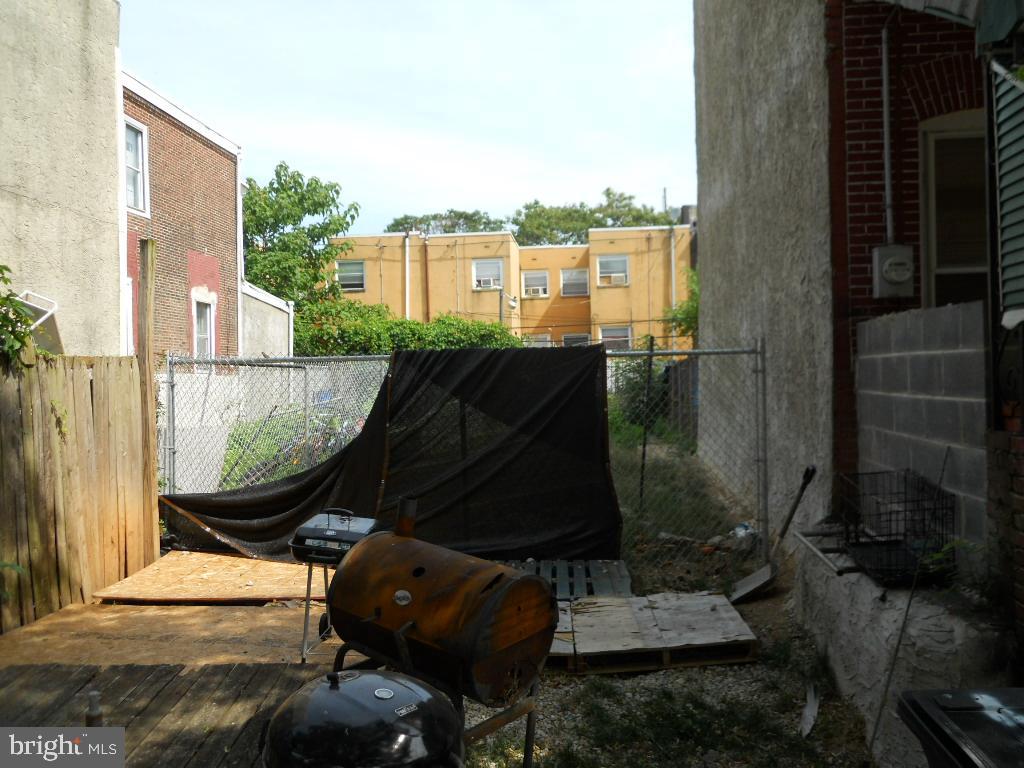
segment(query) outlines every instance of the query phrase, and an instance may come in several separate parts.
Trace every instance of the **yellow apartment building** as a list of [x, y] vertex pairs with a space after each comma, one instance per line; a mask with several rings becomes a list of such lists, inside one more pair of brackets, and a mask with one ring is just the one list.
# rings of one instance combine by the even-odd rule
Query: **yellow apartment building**
[[346, 237], [353, 247], [336, 261], [334, 278], [340, 283], [347, 297], [371, 304], [386, 303], [396, 316], [425, 321], [446, 313], [490, 322], [501, 321], [529, 344], [558, 346], [604, 342], [610, 348], [629, 348], [646, 335], [654, 335], [662, 347], [673, 343], [670, 331], [662, 319], [672, 305], [688, 296], [687, 270], [691, 265], [692, 230], [689, 225], [590, 229], [586, 245], [558, 246], [519, 246], [511, 232], [488, 232], [432, 235], [395, 233]]

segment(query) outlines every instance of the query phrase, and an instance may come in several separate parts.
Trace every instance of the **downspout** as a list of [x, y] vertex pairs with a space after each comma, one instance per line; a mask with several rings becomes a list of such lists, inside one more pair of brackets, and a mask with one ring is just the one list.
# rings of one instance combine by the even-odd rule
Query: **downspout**
[[883, 156], [884, 164], [884, 189], [886, 232], [886, 244], [891, 245], [895, 243], [894, 228], [894, 213], [891, 158], [891, 126], [890, 101], [889, 46], [889, 24], [896, 9], [894, 8], [887, 18], [882, 28], [881, 41], [882, 77]]
[[410, 267], [410, 240], [411, 231], [405, 232], [404, 249], [404, 266], [403, 270], [404, 280], [404, 313], [405, 319], [410, 319], [410, 285], [409, 281]]
[[384, 245], [378, 240], [377, 249], [378, 270], [379, 284], [379, 289], [380, 303], [385, 305], [384, 290], [383, 258]]
[[453, 244], [454, 254], [455, 276], [456, 315], [461, 315], [461, 295], [460, 286], [462, 277], [460, 273], [458, 240], [456, 239]]
[[429, 274], [429, 263], [428, 259], [429, 253], [429, 234], [425, 232], [424, 237], [424, 308], [425, 306], [424, 322], [430, 322], [430, 297]]
[[241, 174], [241, 149], [239, 146], [235, 154], [236, 174], [236, 268], [237, 272], [236, 313], [236, 347], [235, 354], [240, 357], [244, 356], [244, 311], [243, 306], [244, 300], [242, 287], [245, 273], [243, 216], [243, 178]]
[[[677, 285], [676, 242], [675, 238], [674, 225], [669, 228], [670, 250], [670, 305], [673, 310], [677, 302]], [[676, 336], [674, 326], [670, 331], [670, 348], [676, 349]]]

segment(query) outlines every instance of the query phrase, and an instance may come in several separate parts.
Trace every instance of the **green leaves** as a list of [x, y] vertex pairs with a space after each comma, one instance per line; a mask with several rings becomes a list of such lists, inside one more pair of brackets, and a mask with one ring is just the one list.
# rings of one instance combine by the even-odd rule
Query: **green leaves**
[[29, 343], [31, 336], [31, 322], [28, 314], [14, 292], [7, 288], [11, 283], [9, 267], [0, 263], [0, 369], [9, 374], [16, 372], [22, 365], [20, 356], [22, 351]]
[[586, 244], [589, 228], [636, 226], [669, 225], [675, 223], [670, 214], [657, 211], [649, 206], [635, 204], [635, 197], [606, 188], [602, 193], [602, 200], [595, 207], [583, 202], [553, 206], [543, 204], [538, 200], [529, 201], [508, 218], [496, 218], [478, 210], [469, 212], [450, 209], [443, 213], [419, 215], [406, 215], [395, 219], [386, 227], [388, 232], [422, 231], [429, 234], [495, 231], [512, 228], [520, 245], [553, 245]]
[[674, 305], [665, 319], [674, 332], [680, 335], [696, 338], [698, 333], [700, 291], [698, 273], [690, 269], [688, 274], [689, 290], [687, 299]]
[[344, 235], [354, 222], [359, 210], [355, 202], [342, 207], [340, 185], [313, 177], [307, 178], [281, 161], [275, 169], [274, 177], [264, 188], [251, 178], [247, 179], [243, 201], [246, 277], [251, 282], [287, 300], [295, 301], [298, 306], [340, 295], [339, 287], [327, 277], [326, 269], [336, 257], [350, 247], [332, 245], [329, 240]]
[[430, 349], [483, 347], [494, 348], [521, 346], [522, 341], [501, 324], [469, 320], [452, 315], [442, 315], [427, 323], [394, 317], [386, 305], [369, 305], [347, 299], [337, 299], [306, 305], [295, 316], [295, 353], [302, 356], [389, 354], [396, 349]]
[[506, 228], [507, 222], [500, 218], [494, 218], [479, 210], [467, 211], [449, 209], [442, 213], [419, 215], [407, 215], [396, 218], [386, 227], [385, 232], [396, 232], [419, 231], [428, 234], [443, 234], [500, 231]]

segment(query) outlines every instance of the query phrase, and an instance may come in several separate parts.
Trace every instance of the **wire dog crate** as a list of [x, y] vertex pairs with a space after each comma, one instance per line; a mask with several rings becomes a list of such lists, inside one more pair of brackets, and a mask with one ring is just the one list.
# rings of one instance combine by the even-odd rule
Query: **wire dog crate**
[[840, 503], [845, 547], [848, 555], [867, 573], [878, 582], [887, 586], [908, 584], [917, 576], [920, 583], [948, 578], [956, 565], [950, 545], [954, 541], [955, 497], [911, 470], [908, 470], [840, 475]]

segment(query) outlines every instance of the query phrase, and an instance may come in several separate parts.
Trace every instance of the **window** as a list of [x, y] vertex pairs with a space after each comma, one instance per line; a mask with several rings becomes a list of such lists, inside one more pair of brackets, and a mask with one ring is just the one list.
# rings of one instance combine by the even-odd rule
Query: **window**
[[525, 347], [552, 347], [551, 334], [547, 333], [545, 334], [526, 334], [523, 338]]
[[336, 265], [335, 278], [340, 285], [343, 291], [365, 291], [365, 261], [359, 261], [337, 260]]
[[501, 289], [503, 285], [503, 259], [480, 259], [472, 261], [473, 285], [475, 290], [482, 290]]
[[590, 334], [567, 334], [563, 334], [562, 340], [565, 347], [578, 346], [585, 346], [591, 344], [591, 339]]
[[598, 256], [598, 286], [626, 286], [629, 282], [628, 255]]
[[926, 295], [926, 303], [935, 306], [986, 299], [988, 292], [988, 221], [986, 199], [985, 127], [983, 110], [972, 110], [934, 118], [922, 124], [925, 148], [926, 238], [928, 278], [922, 281]]
[[601, 338], [607, 350], [628, 350], [631, 346], [631, 334], [629, 326], [606, 326], [601, 328]]
[[144, 215], [148, 215], [149, 210], [148, 191], [148, 182], [147, 133], [145, 127], [126, 118], [125, 133], [125, 158], [126, 198], [127, 208]]
[[540, 298], [549, 296], [548, 279], [548, 271], [524, 271], [522, 274], [523, 287], [522, 288], [524, 298]]
[[213, 315], [213, 308], [211, 304], [197, 300], [194, 304], [195, 312], [195, 358], [211, 358], [214, 354]]
[[589, 269], [561, 269], [561, 296], [585, 296], [589, 295]]

